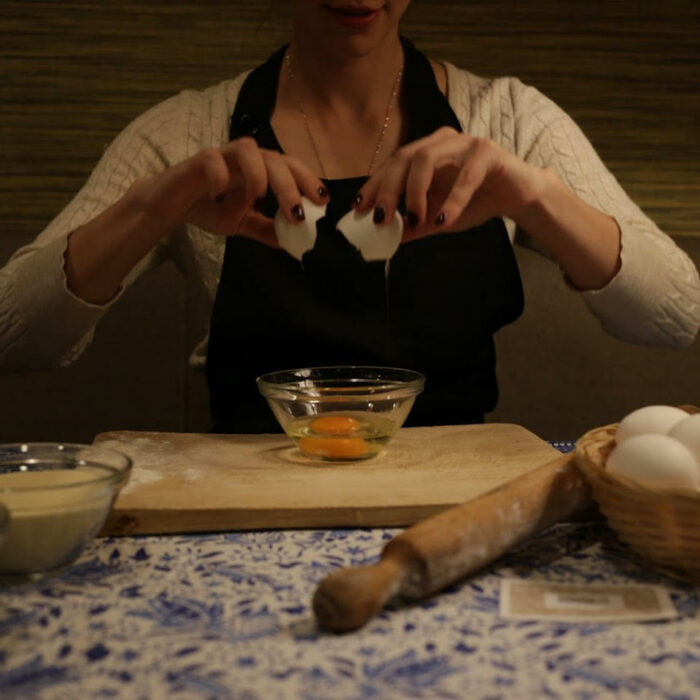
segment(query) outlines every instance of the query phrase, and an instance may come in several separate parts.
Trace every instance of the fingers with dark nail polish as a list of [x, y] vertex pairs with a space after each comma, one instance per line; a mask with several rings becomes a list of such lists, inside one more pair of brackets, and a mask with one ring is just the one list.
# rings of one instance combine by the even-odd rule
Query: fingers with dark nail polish
[[363, 197], [362, 193], [359, 193], [355, 196], [353, 204], [355, 207], [360, 205], [363, 199]]
[[435, 220], [435, 224], [439, 226], [440, 226], [444, 224], [446, 220], [446, 216], [445, 212], [440, 212], [436, 218]]
[[406, 215], [407, 223], [410, 228], [415, 228], [418, 224], [419, 220], [417, 215], [413, 211], [408, 211]]
[[384, 208], [378, 205], [374, 210], [373, 220], [375, 224], [379, 224], [383, 222], [385, 218], [386, 214]]
[[292, 215], [296, 220], [300, 221], [304, 220], [305, 216], [302, 206], [299, 204], [297, 204], [292, 207], [291, 211]]
[[324, 186], [320, 186], [317, 191], [319, 195], [320, 196], [324, 198], [328, 196], [328, 194], [327, 190]]

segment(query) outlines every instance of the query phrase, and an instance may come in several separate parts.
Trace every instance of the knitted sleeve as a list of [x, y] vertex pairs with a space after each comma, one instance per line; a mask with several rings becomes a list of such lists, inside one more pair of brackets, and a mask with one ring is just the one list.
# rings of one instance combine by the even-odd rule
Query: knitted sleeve
[[[146, 112], [129, 125], [106, 150], [85, 185], [67, 206], [34, 241], [18, 250], [0, 271], [0, 367], [6, 369], [49, 368], [68, 364], [79, 356], [92, 339], [95, 326], [104, 313], [117, 299], [121, 292], [106, 305], [94, 305], [79, 299], [68, 289], [64, 269], [64, 257], [68, 235], [79, 226], [89, 221], [121, 197], [136, 179], [151, 176], [185, 157], [188, 130], [196, 117], [197, 101], [184, 93], [166, 101]], [[146, 269], [156, 265], [160, 258], [161, 250], [156, 248], [140, 262], [127, 278], [123, 287], [127, 287]]]
[[626, 341], [659, 346], [682, 347], [692, 344], [700, 326], [700, 278], [696, 267], [686, 254], [641, 211], [607, 169], [582, 131], [564, 111], [534, 88], [525, 85], [515, 78], [484, 80], [448, 65], [451, 102], [466, 132], [493, 139], [532, 165], [552, 170], [582, 200], [615, 218], [622, 232], [621, 269], [603, 289], [579, 292], [588, 306], [608, 333]]

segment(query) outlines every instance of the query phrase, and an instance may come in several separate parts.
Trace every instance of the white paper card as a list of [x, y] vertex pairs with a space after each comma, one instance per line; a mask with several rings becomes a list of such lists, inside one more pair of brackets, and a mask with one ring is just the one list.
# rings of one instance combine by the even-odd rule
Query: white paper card
[[589, 622], [636, 622], [672, 619], [679, 616], [668, 593], [663, 587], [644, 584], [568, 584], [516, 579], [505, 579], [501, 582], [500, 597], [500, 615], [506, 619], [549, 620], [559, 620]]

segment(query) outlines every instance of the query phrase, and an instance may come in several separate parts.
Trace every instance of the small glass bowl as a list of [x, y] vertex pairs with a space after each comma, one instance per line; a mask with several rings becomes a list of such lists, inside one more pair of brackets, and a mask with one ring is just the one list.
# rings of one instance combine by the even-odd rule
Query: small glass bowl
[[423, 390], [425, 376], [415, 371], [395, 368], [356, 366], [340, 366], [287, 370], [270, 373], [258, 377], [257, 384], [280, 425], [305, 456], [315, 460], [331, 462], [344, 462], [370, 458], [379, 454], [405, 421], [418, 394]]
[[100, 530], [120, 489], [128, 479], [132, 464], [128, 457], [114, 450], [99, 446], [53, 443], [0, 444], [0, 503], [9, 514], [4, 536], [0, 538], [0, 581], [11, 583], [39, 579], [60, 569], [76, 559], [85, 546]]

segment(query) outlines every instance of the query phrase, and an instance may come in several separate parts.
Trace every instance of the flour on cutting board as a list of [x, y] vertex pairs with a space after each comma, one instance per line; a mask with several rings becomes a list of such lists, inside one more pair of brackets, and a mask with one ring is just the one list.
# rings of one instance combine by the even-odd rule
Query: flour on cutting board
[[[129, 456], [134, 464], [129, 480], [122, 490], [122, 494], [126, 494], [140, 487], [160, 481], [175, 473], [186, 482], [199, 480], [202, 476], [202, 469], [200, 465], [199, 455], [194, 454], [189, 450], [183, 450], [181, 443], [176, 443], [160, 435], [157, 440], [150, 437], [134, 437], [127, 440], [121, 439], [117, 440], [109, 439], [101, 440], [99, 444], [119, 451]], [[214, 461], [212, 455], [207, 449], [205, 455], [210, 461]]]
[[134, 465], [127, 483], [122, 489], [122, 493], [127, 493], [140, 486], [160, 481], [166, 476], [164, 469], [171, 466], [173, 462], [173, 453], [172, 448], [167, 441], [157, 441], [144, 437], [130, 439], [128, 443], [121, 440], [101, 440], [100, 445], [120, 451], [130, 457]]

